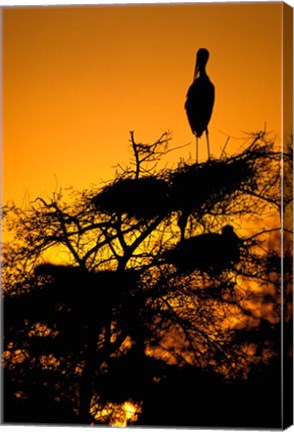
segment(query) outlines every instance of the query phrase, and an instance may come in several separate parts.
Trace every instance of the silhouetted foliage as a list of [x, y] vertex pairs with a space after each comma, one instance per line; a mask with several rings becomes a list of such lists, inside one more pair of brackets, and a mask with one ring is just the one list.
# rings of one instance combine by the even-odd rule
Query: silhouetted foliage
[[[86, 190], [64, 198], [62, 192], [54, 193], [51, 199], [39, 197], [25, 210], [9, 204], [4, 209], [6, 228], [11, 231], [11, 240], [4, 245], [3, 277], [4, 311], [4, 421], [11, 423], [117, 424], [129, 421], [141, 425], [245, 427], [280, 427], [279, 397], [281, 352], [280, 348], [281, 310], [285, 310], [283, 326], [291, 326], [292, 310], [281, 302], [291, 297], [292, 275], [291, 242], [288, 238], [284, 252], [282, 273], [280, 235], [281, 168], [288, 171], [292, 161], [291, 152], [281, 154], [267, 135], [261, 132], [250, 137], [247, 147], [238, 154], [197, 164], [182, 160], [176, 168], [159, 169], [157, 164], [168, 151], [169, 135], [164, 133], [153, 145], [138, 144], [132, 131], [130, 140], [134, 155], [130, 167], [120, 167], [115, 180], [101, 188]], [[130, 404], [138, 412], [126, 421], [125, 403]], [[291, 194], [285, 190], [284, 211], [288, 212], [291, 205]], [[281, 277], [286, 297], [281, 296]], [[270, 409], [262, 409], [261, 399]], [[246, 419], [241, 413], [247, 407]]]

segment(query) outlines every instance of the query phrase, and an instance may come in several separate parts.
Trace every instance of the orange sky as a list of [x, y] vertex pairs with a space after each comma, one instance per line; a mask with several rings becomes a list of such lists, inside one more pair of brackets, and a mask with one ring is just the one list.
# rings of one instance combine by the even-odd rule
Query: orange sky
[[[175, 163], [182, 157], [195, 156], [195, 140], [190, 130], [184, 109], [185, 96], [193, 75], [196, 49], [204, 46], [211, 52], [206, 71], [216, 88], [216, 101], [210, 125], [211, 153], [218, 157], [227, 135], [242, 137], [244, 132], [263, 129], [266, 121], [268, 129], [281, 136], [281, 23], [282, 3], [207, 4], [164, 5], [3, 8], [3, 110], [4, 114], [3, 153], [3, 201], [14, 200], [20, 206], [39, 195], [50, 195], [56, 188], [72, 186], [78, 190], [112, 177], [116, 163], [127, 163], [130, 155], [129, 142], [129, 131], [134, 130], [138, 140], [152, 143], [163, 131], [172, 130], [174, 146], [191, 143], [188, 147], [169, 154], [169, 160]], [[232, 139], [228, 146], [229, 153], [241, 145], [242, 141]], [[201, 147], [200, 158], [206, 158], [206, 145], [204, 136], [200, 141]]]

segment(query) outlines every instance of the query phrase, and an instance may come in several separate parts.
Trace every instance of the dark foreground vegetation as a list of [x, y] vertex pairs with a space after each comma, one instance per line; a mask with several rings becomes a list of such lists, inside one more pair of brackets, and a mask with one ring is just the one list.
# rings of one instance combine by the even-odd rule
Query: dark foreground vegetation
[[[133, 157], [129, 167], [121, 168], [114, 180], [101, 188], [75, 192], [65, 198], [61, 191], [49, 198], [39, 197], [25, 210], [8, 203], [3, 210], [5, 227], [11, 232], [11, 240], [4, 245], [3, 278], [4, 309], [3, 356], [3, 422], [19, 424], [100, 424], [123, 425], [279, 428], [290, 422], [292, 357], [292, 245], [291, 241], [292, 187], [292, 152], [290, 148], [283, 154], [275, 149], [275, 144], [264, 132], [249, 137], [246, 149], [236, 154], [198, 164], [183, 160], [176, 168], [158, 169], [158, 162], [167, 154], [170, 137], [166, 133], [152, 145], [137, 143], [131, 133]], [[287, 400], [282, 425], [281, 398], [282, 387]], [[281, 181], [284, 185], [283, 211], [281, 216]], [[281, 328], [286, 335], [285, 343], [281, 344]], [[280, 378], [283, 365], [285, 382]], [[62, 262], [54, 260], [62, 256]]]

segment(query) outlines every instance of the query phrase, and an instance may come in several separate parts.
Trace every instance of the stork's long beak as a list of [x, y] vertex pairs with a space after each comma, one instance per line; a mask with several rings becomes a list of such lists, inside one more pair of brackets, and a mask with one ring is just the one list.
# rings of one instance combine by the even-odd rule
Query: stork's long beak
[[193, 80], [194, 80], [196, 79], [199, 72], [199, 62], [197, 58], [196, 61], [194, 73]]

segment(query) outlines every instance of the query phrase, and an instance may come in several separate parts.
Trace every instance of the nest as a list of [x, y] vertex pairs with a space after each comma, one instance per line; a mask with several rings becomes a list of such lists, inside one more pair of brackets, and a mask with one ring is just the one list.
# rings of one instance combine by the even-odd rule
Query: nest
[[136, 179], [119, 179], [114, 183], [106, 187], [93, 199], [93, 203], [96, 209], [107, 214], [126, 214], [130, 217], [134, 217], [138, 219], [151, 219], [157, 216], [163, 215], [168, 212], [168, 196], [169, 188], [166, 182], [153, 176]]
[[228, 160], [214, 160], [206, 162], [202, 164], [186, 165], [171, 173], [170, 178], [170, 194], [171, 204], [174, 209], [183, 209], [189, 207], [191, 211], [199, 209], [206, 203], [212, 203], [221, 198], [231, 195], [242, 187], [255, 187], [252, 181], [254, 175], [254, 171], [249, 161], [245, 158], [233, 158]]
[[255, 192], [258, 188], [257, 180], [261, 173], [268, 170], [268, 156], [269, 146], [254, 145], [246, 149], [243, 153], [229, 158], [218, 160], [210, 160], [202, 164], [184, 165], [174, 170], [169, 171], [165, 170], [159, 175], [152, 175], [137, 179], [125, 178], [120, 178], [113, 183], [107, 186], [97, 195], [93, 199], [93, 203], [97, 210], [106, 214], [126, 214], [130, 217], [147, 220], [157, 217], [164, 217], [174, 211], [189, 211], [187, 213], [208, 211], [217, 204], [247, 192]]

